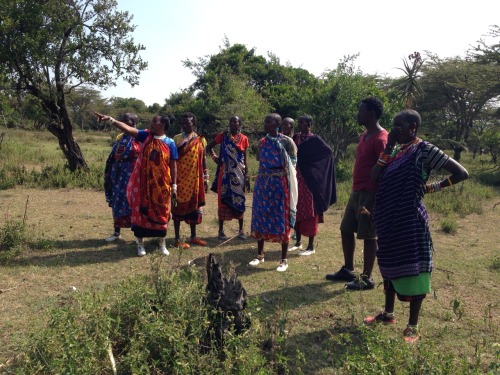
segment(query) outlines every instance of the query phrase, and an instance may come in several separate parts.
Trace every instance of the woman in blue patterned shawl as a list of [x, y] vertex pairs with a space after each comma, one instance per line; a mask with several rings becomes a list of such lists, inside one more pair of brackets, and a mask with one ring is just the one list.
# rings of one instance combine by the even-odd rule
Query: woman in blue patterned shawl
[[281, 258], [277, 271], [284, 272], [288, 267], [287, 254], [290, 237], [290, 228], [294, 227], [298, 192], [295, 168], [297, 149], [292, 139], [277, 132], [281, 123], [281, 118], [278, 114], [274, 113], [266, 116], [264, 123], [264, 129], [267, 135], [259, 141], [257, 160], [259, 160], [259, 170], [255, 182], [252, 209], [251, 235], [258, 240], [258, 255], [248, 264], [255, 267], [264, 261], [264, 241], [275, 242], [280, 242], [282, 247]]
[[[404, 110], [394, 118], [392, 130], [388, 137], [388, 142], [372, 172], [372, 178], [379, 179], [379, 188], [376, 196], [374, 218], [377, 230], [378, 242], [377, 258], [381, 273], [384, 279], [385, 299], [385, 311], [377, 315], [365, 318], [365, 323], [395, 323], [394, 306], [396, 294], [399, 300], [410, 302], [409, 322], [403, 334], [406, 342], [411, 343], [419, 339], [417, 324], [422, 301], [430, 290], [430, 279], [433, 266], [432, 256], [433, 248], [429, 227], [427, 211], [423, 202], [424, 194], [438, 192], [444, 188], [458, 183], [468, 178], [468, 173], [465, 168], [442, 152], [439, 148], [418, 138], [417, 132], [421, 122], [420, 114], [413, 110]], [[427, 184], [431, 170], [448, 172], [452, 175], [438, 182]]]
[[[104, 181], [105, 197], [107, 202], [112, 209], [112, 213], [114, 221], [114, 233], [105, 240], [109, 242], [114, 241], [120, 237], [121, 228], [131, 228], [131, 209], [127, 200], [126, 192], [128, 183], [136, 162], [141, 145], [133, 137], [124, 133], [118, 135], [106, 162]], [[135, 127], [139, 120], [136, 114], [126, 113], [121, 116], [121, 121], [130, 126]]]
[[[218, 212], [219, 228], [218, 239], [224, 241], [229, 240], [224, 231], [224, 221], [229, 221], [233, 219], [238, 219], [239, 229], [238, 237], [242, 240], [246, 239], [243, 229], [243, 223], [246, 199], [245, 198], [245, 188], [249, 183], [249, 179], [247, 163], [247, 150], [249, 146], [248, 138], [240, 132], [241, 124], [241, 119], [237, 116], [231, 116], [229, 120], [228, 131], [218, 133], [214, 140], [206, 147], [206, 155], [210, 154], [212, 159], [217, 165], [216, 176], [212, 185], [211, 190], [218, 194]], [[220, 152], [218, 157], [213, 149], [218, 143], [220, 146]]]

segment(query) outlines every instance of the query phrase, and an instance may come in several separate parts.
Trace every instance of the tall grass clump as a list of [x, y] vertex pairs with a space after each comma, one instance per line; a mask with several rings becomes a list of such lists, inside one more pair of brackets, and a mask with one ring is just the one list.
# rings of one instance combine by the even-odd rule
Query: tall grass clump
[[19, 220], [8, 220], [0, 229], [0, 264], [6, 263], [14, 258], [20, 254], [27, 245], [26, 229], [26, 225], [23, 221]]
[[6, 264], [10, 262], [27, 250], [39, 250], [46, 251], [53, 248], [53, 241], [42, 236], [32, 234], [33, 228], [28, 227], [25, 219], [21, 220], [17, 220], [9, 219], [0, 228], [0, 264]]
[[[23, 348], [23, 355], [15, 360], [11, 370], [19, 373], [152, 374], [219, 374], [223, 373], [254, 374], [272, 374], [289, 371], [289, 362], [284, 350], [284, 343], [271, 336], [273, 332], [281, 332], [270, 328], [266, 323], [253, 318], [251, 327], [238, 336], [230, 331], [226, 333], [223, 347], [213, 342], [214, 333], [208, 328], [213, 326], [210, 318], [216, 315], [205, 301], [205, 289], [202, 275], [193, 267], [182, 269], [167, 269], [158, 263], [162, 261], [155, 257], [150, 275], [131, 278], [117, 285], [86, 293], [75, 293], [51, 311], [49, 324], [40, 331], [34, 332]], [[271, 322], [272, 327], [280, 322]], [[271, 346], [263, 344], [271, 342]]]
[[445, 215], [450, 216], [455, 214], [463, 217], [469, 214], [474, 213], [481, 214], [483, 211], [483, 206], [486, 200], [493, 198], [496, 194], [493, 188], [483, 185], [472, 179], [451, 187], [446, 188], [437, 193], [425, 195], [424, 199], [426, 207], [432, 211]]

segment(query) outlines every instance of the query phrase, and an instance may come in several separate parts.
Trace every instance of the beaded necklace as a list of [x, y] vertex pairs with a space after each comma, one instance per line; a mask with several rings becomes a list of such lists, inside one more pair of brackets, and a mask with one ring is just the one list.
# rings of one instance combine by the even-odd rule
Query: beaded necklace
[[411, 146], [416, 144], [420, 142], [421, 140], [420, 138], [416, 137], [416, 138], [407, 143], [403, 144], [398, 146], [397, 153], [403, 153], [407, 151]]

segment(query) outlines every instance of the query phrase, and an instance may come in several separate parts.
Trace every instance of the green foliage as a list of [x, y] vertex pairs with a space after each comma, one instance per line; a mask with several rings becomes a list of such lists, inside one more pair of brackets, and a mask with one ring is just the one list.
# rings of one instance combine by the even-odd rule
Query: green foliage
[[441, 228], [444, 232], [448, 234], [455, 234], [458, 228], [458, 225], [455, 217], [447, 217], [443, 219], [442, 219], [440, 223]]
[[416, 374], [477, 374], [481, 372], [471, 370], [466, 362], [457, 361], [452, 354], [444, 353], [436, 348], [436, 344], [427, 340], [423, 343], [410, 346], [401, 339], [388, 338], [379, 333], [378, 330], [367, 327], [351, 328], [346, 332], [334, 332], [331, 338], [325, 342], [324, 348], [330, 359], [338, 370], [337, 374]]
[[0, 33], [2, 40], [0, 47], [0, 72], [7, 76], [10, 86], [20, 95], [31, 95], [37, 99], [43, 112], [45, 125], [59, 141], [62, 150], [72, 171], [80, 168], [87, 169], [87, 165], [79, 147], [73, 138], [72, 131], [73, 127], [66, 102], [66, 96], [74, 89], [83, 84], [105, 87], [113, 84], [117, 78], [122, 77], [132, 85], [137, 84], [140, 72], [148, 65], [140, 58], [139, 53], [145, 47], [135, 43], [131, 35], [135, 28], [131, 22], [133, 17], [127, 12], [118, 11], [116, 0], [103, 1], [95, 0], [55, 1], [4, 0], [0, 9]]
[[[377, 86], [374, 77], [365, 76], [354, 64], [357, 56], [348, 56], [338, 64], [337, 68], [324, 74], [315, 94], [309, 103], [309, 112], [315, 119], [314, 131], [320, 135], [332, 148], [335, 158], [340, 161], [347, 156], [347, 149], [350, 144], [356, 143], [363, 129], [357, 122], [357, 114], [360, 101], [369, 96], [376, 96], [386, 105], [386, 96]], [[384, 112], [384, 116], [381, 120], [382, 124], [389, 126], [393, 113], [388, 105]]]
[[419, 76], [418, 76], [420, 69], [423, 65], [423, 61], [419, 52], [415, 52], [407, 57], [409, 59], [403, 59], [404, 68], [397, 68], [404, 72], [404, 77], [397, 79], [394, 83], [395, 88], [400, 94], [405, 108], [412, 108], [418, 97], [422, 96], [424, 93], [418, 80]]
[[2, 227], [0, 227], [0, 264], [4, 264], [11, 261], [28, 249], [46, 251], [53, 248], [53, 242], [48, 239], [34, 235], [32, 230], [30, 231], [24, 220], [15, 220], [11, 219], [6, 221]]
[[416, 108], [426, 120], [424, 121], [432, 125], [433, 138], [446, 140], [455, 150], [454, 158], [459, 162], [461, 153], [464, 149], [471, 134], [471, 130], [474, 123], [481, 115], [496, 99], [500, 93], [500, 66], [493, 64], [486, 65], [472, 60], [465, 60], [458, 58], [441, 59], [434, 55], [429, 55], [427, 63], [422, 66], [422, 76], [420, 83], [425, 94]]
[[424, 199], [427, 209], [449, 216], [458, 215], [462, 217], [472, 213], [480, 214], [483, 209], [483, 205], [485, 201], [494, 197], [495, 193], [492, 188], [483, 185], [471, 179], [457, 185], [447, 188], [436, 194], [427, 194]]
[[9, 220], [0, 229], [0, 264], [5, 263], [19, 255], [22, 251], [26, 245], [26, 226], [23, 221]]
[[39, 172], [35, 170], [27, 170], [24, 166], [18, 167], [4, 168], [0, 169], [0, 175], [6, 179], [0, 185], [0, 190], [12, 188], [16, 185], [22, 185], [28, 187], [41, 188], [45, 189], [52, 188], [102, 188], [103, 184], [103, 173], [102, 168], [93, 166], [88, 170], [78, 170], [72, 173], [67, 166], [60, 164], [59, 165], [43, 167]]
[[495, 255], [492, 260], [490, 268], [493, 270], [498, 271], [500, 271], [500, 255]]
[[205, 293], [202, 277], [194, 268], [180, 269], [169, 269], [157, 259], [152, 262], [151, 274], [146, 277], [134, 277], [120, 284], [89, 293], [77, 294], [67, 298], [52, 311], [48, 327], [34, 333], [23, 349], [24, 355], [12, 366], [12, 370], [19, 373], [112, 373], [112, 361], [116, 362], [116, 373], [123, 374], [153, 373], [212, 374], [228, 373], [247, 374], [255, 373], [264, 374], [287, 373], [296, 363], [293, 358], [285, 355], [283, 321], [274, 319], [261, 322], [254, 316], [250, 330], [238, 335], [228, 332], [225, 338], [225, 344], [222, 349], [212, 342], [213, 333], [209, 330], [212, 310], [205, 302]]

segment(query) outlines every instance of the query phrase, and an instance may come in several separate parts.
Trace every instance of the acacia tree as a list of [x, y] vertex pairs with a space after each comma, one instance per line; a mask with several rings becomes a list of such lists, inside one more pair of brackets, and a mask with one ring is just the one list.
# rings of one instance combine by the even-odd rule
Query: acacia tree
[[425, 94], [417, 109], [422, 112], [434, 113], [435, 128], [442, 127], [445, 132], [441, 134], [441, 138], [446, 139], [451, 145], [454, 151], [454, 159], [459, 161], [462, 152], [465, 148], [475, 120], [479, 118], [482, 112], [496, 101], [500, 93], [500, 66], [496, 64], [483, 64], [473, 60], [456, 58], [442, 59], [430, 54], [428, 63], [422, 67], [422, 74], [421, 84]]
[[70, 170], [89, 169], [79, 146], [73, 136], [73, 127], [66, 103], [66, 94], [83, 84], [92, 85], [103, 88], [113, 85], [117, 78], [121, 77], [133, 86], [138, 83], [138, 75], [148, 65], [139, 57], [139, 52], [145, 48], [141, 44], [136, 44], [130, 35], [136, 27], [131, 24], [132, 16], [127, 12], [117, 11], [117, 0], [2, 0], [0, 11], [0, 72], [5, 74], [16, 91], [34, 96], [38, 99], [44, 112], [47, 129], [57, 137], [61, 149], [66, 157]]

